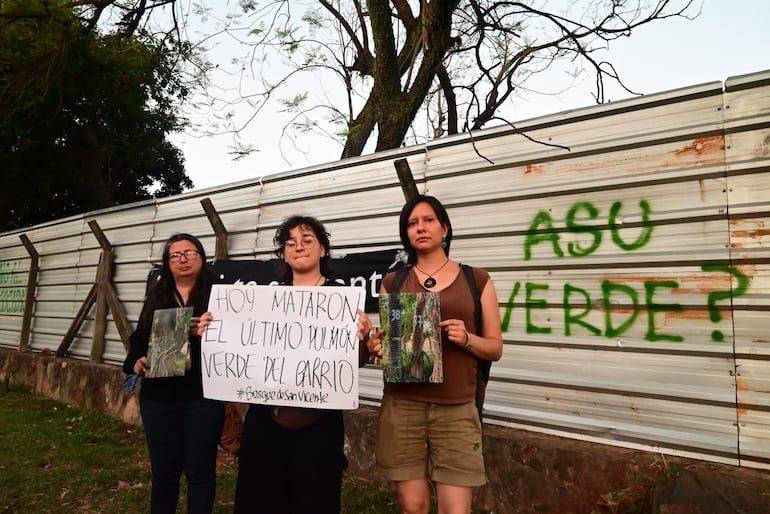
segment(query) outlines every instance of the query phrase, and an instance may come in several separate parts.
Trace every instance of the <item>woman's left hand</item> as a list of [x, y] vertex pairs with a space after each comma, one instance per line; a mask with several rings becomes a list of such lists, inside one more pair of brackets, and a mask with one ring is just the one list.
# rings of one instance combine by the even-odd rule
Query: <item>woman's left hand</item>
[[133, 368], [133, 372], [138, 375], [144, 375], [146, 371], [147, 367], [147, 356], [143, 356], [137, 360], [134, 364]]
[[448, 319], [440, 322], [440, 326], [445, 329], [449, 340], [461, 348], [465, 349], [468, 348], [470, 340], [470, 334], [467, 329], [463, 320], [457, 319]]
[[[192, 318], [191, 328], [191, 332], [193, 335], [202, 336], [205, 331], [207, 327], [213, 319], [213, 315], [207, 311], [198, 318]], [[193, 326], [195, 327], [193, 330]]]

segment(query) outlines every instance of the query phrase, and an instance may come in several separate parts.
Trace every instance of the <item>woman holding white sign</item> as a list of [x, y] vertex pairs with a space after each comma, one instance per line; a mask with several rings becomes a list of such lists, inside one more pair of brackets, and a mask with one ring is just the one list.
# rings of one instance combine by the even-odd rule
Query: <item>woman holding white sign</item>
[[[245, 416], [238, 461], [238, 472], [234, 508], [234, 513], [317, 514], [339, 514], [341, 507], [342, 474], [348, 463], [344, 453], [344, 428], [342, 411], [332, 410], [251, 404]], [[317, 219], [307, 216], [294, 216], [285, 220], [277, 230], [274, 238], [275, 254], [281, 261], [281, 285], [307, 288], [334, 284], [330, 279], [332, 273], [329, 236], [325, 228]], [[198, 331], [201, 335], [213, 317], [209, 312], [202, 316]]]
[[[211, 514], [215, 502], [217, 449], [224, 417], [224, 403], [203, 398], [200, 352], [200, 337], [196, 336], [199, 317], [207, 308], [214, 274], [206, 264], [206, 254], [200, 241], [190, 234], [175, 234], [166, 241], [163, 249], [162, 262], [155, 283], [150, 286], [135, 331], [130, 337], [129, 351], [122, 366], [125, 373], [143, 377], [139, 396], [140, 410], [151, 461], [152, 479], [150, 512], [154, 514], [173, 514], [177, 511], [181, 473], [185, 473], [188, 485], [187, 513]], [[157, 329], [161, 324], [161, 313], [170, 315], [171, 326], [164, 331]]]
[[[429, 513], [433, 485], [441, 514], [467, 513], [471, 511], [472, 488], [486, 483], [482, 446], [481, 420], [476, 401], [477, 372], [483, 361], [499, 360], [503, 348], [497, 296], [488, 273], [483, 269], [465, 267], [449, 258], [452, 227], [444, 206], [435, 197], [418, 195], [406, 203], [401, 212], [399, 224], [401, 241], [408, 255], [408, 268], [390, 273], [383, 278], [380, 294], [415, 293], [439, 293], [442, 376], [440, 383], [425, 381], [409, 384], [407, 380], [385, 381], [376, 445], [377, 462], [384, 474], [395, 483], [402, 513]], [[368, 317], [361, 316], [362, 328], [372, 330], [366, 344], [371, 354], [382, 357], [384, 336], [389, 344], [401, 337], [401, 312], [397, 312], [397, 321], [383, 320], [390, 333], [372, 329]]]

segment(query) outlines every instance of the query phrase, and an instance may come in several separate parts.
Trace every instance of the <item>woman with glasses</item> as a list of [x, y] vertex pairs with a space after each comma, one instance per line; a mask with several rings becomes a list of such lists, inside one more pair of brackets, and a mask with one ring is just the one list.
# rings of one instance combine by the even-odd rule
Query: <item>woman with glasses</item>
[[205, 251], [199, 240], [190, 234], [175, 234], [166, 241], [163, 251], [162, 264], [156, 282], [150, 286], [135, 331], [130, 337], [129, 351], [123, 365], [123, 372], [143, 376], [148, 370], [147, 357], [155, 310], [192, 306], [193, 311], [188, 341], [189, 369], [177, 376], [143, 378], [139, 394], [140, 410], [150, 456], [152, 474], [151, 513], [175, 513], [177, 509], [181, 474], [185, 473], [187, 484], [187, 513], [212, 513], [215, 499], [217, 449], [224, 417], [224, 403], [203, 398], [200, 352], [200, 337], [196, 334], [200, 315], [206, 311], [214, 273], [206, 263]]
[[[234, 513], [307, 514], [340, 514], [342, 475], [348, 464], [344, 452], [344, 427], [342, 411], [251, 404], [245, 416], [238, 460], [238, 471], [234, 509]], [[275, 252], [280, 264], [281, 285], [310, 287], [333, 285], [332, 276], [329, 235], [325, 228], [317, 219], [307, 216], [294, 216], [285, 220], [278, 228], [274, 237]], [[198, 331], [201, 335], [212, 318], [210, 313], [204, 313], [201, 317]], [[359, 325], [359, 339], [363, 339], [362, 329]]]

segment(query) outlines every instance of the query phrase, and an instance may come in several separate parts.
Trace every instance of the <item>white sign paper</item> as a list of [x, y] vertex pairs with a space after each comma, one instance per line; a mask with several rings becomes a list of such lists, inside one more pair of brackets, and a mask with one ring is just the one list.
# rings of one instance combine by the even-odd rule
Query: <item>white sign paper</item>
[[335, 286], [317, 287], [244, 285], [213, 285], [208, 307], [214, 318], [202, 336], [201, 352], [204, 396], [208, 398], [247, 403], [329, 409], [354, 409], [358, 407], [358, 364], [357, 309], [363, 308], [366, 294], [362, 287]]

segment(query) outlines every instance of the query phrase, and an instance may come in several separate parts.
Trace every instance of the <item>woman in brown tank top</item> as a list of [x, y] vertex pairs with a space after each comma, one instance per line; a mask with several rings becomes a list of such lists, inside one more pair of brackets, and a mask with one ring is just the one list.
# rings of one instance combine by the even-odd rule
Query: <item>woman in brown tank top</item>
[[[481, 297], [481, 327], [476, 327], [471, 291], [458, 263], [448, 258], [453, 229], [446, 210], [438, 199], [420, 194], [406, 203], [401, 212], [399, 224], [401, 241], [407, 253], [410, 270], [399, 292], [439, 292], [443, 379], [441, 383], [385, 383], [379, 419], [376, 454], [378, 464], [385, 475], [395, 483], [402, 513], [428, 513], [433, 489], [441, 513], [470, 513], [473, 487], [486, 483], [482, 451], [481, 424], [475, 403], [476, 369], [478, 359], [499, 360], [502, 354], [502, 339], [497, 295], [487, 272], [479, 268], [474, 268], [474, 278]], [[370, 319], [362, 316], [363, 331], [372, 334], [365, 342], [371, 355], [382, 356], [382, 330], [371, 330]], [[383, 278], [381, 293], [388, 293], [394, 281], [394, 272]]]

